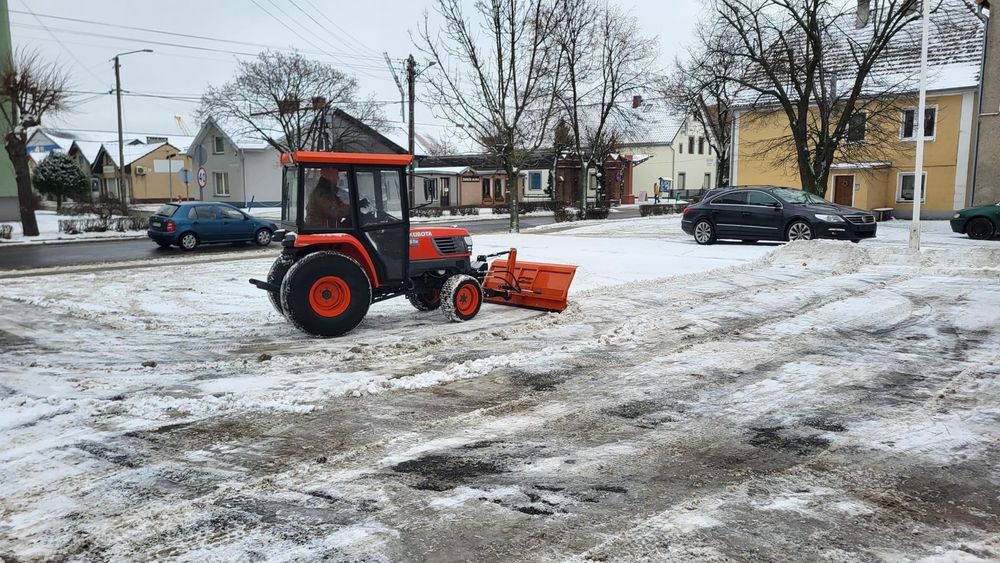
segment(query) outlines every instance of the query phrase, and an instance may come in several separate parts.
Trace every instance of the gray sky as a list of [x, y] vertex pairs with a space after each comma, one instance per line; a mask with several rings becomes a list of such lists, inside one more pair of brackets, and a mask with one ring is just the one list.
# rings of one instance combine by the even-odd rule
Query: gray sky
[[[260, 46], [218, 42], [147, 31], [49, 18], [55, 16], [247, 43], [296, 48], [311, 57], [336, 64], [341, 69], [357, 76], [362, 94], [374, 93], [379, 100], [399, 100], [398, 92], [381, 54], [386, 50], [393, 59], [403, 59], [414, 50], [409, 33], [432, 3], [408, 0], [370, 0], [346, 2], [329, 0], [177, 0], [167, 3], [142, 0], [8, 0], [14, 45], [37, 47], [46, 57], [63, 62], [70, 71], [74, 89], [86, 93], [76, 97], [83, 102], [75, 110], [48, 124], [77, 128], [116, 130], [114, 96], [100, 93], [113, 89], [114, 77], [111, 59], [116, 53], [149, 47], [155, 51], [122, 57], [122, 90], [162, 96], [167, 98], [125, 97], [125, 129], [138, 132], [178, 133], [174, 115], [181, 115], [193, 132], [198, 128], [192, 115], [198, 104], [184, 99], [200, 95], [207, 83], [220, 84], [234, 75], [236, 54], [201, 49], [257, 53]], [[693, 0], [619, 0], [619, 4], [637, 14], [646, 34], [659, 37], [659, 65], [665, 68], [690, 40], [703, 3]], [[428, 109], [418, 105], [416, 121], [426, 133], [437, 134], [442, 131]], [[398, 104], [385, 106], [386, 114], [396, 122], [400, 121]], [[156, 42], [184, 45], [200, 49], [163, 45]], [[297, 9], [296, 5], [312, 15], [312, 20]]]

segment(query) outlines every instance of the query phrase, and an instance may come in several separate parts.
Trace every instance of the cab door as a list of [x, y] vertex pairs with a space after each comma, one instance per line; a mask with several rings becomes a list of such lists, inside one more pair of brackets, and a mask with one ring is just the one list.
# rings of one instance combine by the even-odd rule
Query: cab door
[[353, 176], [355, 187], [358, 215], [358, 222], [362, 236], [361, 241], [368, 251], [376, 268], [380, 284], [391, 284], [401, 282], [408, 277], [409, 224], [408, 207], [403, 186], [405, 176], [402, 168], [355, 167]]

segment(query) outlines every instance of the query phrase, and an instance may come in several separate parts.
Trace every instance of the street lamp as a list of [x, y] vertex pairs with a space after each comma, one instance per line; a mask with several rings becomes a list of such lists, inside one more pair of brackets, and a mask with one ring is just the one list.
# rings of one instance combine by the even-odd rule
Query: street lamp
[[153, 53], [152, 49], [141, 49], [117, 54], [113, 58], [116, 83], [117, 112], [118, 130], [118, 139], [119, 161], [117, 176], [120, 199], [124, 202], [129, 201], [128, 192], [125, 188], [124, 181], [124, 168], [123, 131], [122, 106], [120, 76], [120, 64], [119, 59], [123, 56], [136, 53]]
[[178, 156], [178, 152], [173, 154], [170, 154], [165, 157], [167, 161], [168, 166], [168, 176], [169, 196], [169, 200], [173, 202], [172, 183], [172, 159]]

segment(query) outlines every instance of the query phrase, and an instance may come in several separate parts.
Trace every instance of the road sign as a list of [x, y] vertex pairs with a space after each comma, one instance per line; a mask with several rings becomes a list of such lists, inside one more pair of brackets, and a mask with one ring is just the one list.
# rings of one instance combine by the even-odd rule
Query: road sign
[[207, 186], [207, 172], [203, 167], [199, 167], [197, 174], [197, 182], [199, 187], [203, 189]]
[[179, 177], [181, 182], [185, 184], [191, 183], [192, 179], [192, 174], [190, 170], [186, 168], [181, 168], [178, 172]]
[[199, 166], [203, 166], [207, 161], [208, 156], [207, 151], [203, 145], [199, 145], [194, 148], [194, 160]]

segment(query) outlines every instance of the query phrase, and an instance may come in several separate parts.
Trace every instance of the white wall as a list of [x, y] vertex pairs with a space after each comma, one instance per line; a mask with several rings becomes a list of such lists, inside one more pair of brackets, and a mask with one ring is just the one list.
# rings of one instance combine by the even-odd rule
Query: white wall
[[280, 203], [281, 199], [282, 177], [282, 168], [279, 160], [280, 155], [273, 147], [261, 150], [244, 150], [244, 162], [246, 178], [246, 200], [253, 198], [255, 202], [275, 202]]
[[[686, 176], [686, 184], [683, 189], [691, 190], [703, 188], [705, 174], [711, 174], [709, 187], [715, 186], [716, 172], [715, 168], [716, 158], [714, 151], [710, 149], [704, 127], [692, 118], [688, 118], [684, 126], [679, 132], [675, 142], [676, 155], [675, 168], [673, 176], [675, 189], [682, 189], [679, 182], [680, 176], [683, 172]], [[699, 138], [705, 138], [704, 153], [698, 154]], [[694, 153], [689, 152], [689, 137], [694, 137]], [[683, 143], [683, 155], [679, 146]]]

